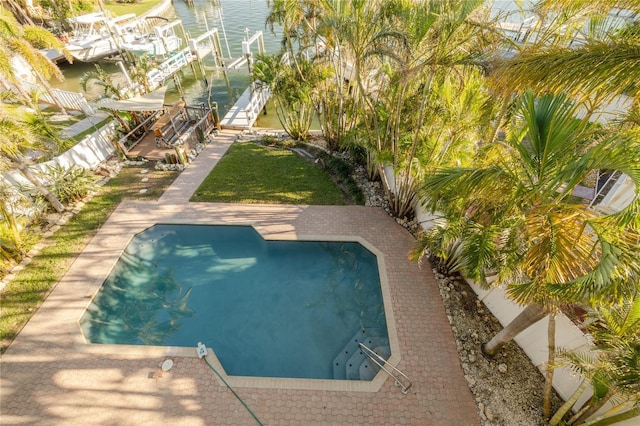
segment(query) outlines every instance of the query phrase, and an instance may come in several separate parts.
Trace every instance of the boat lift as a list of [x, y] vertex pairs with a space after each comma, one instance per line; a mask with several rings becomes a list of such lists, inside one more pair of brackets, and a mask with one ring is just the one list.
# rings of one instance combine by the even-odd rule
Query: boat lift
[[[249, 86], [227, 113], [221, 121], [222, 128], [235, 129], [250, 129], [257, 119], [261, 111], [263, 111], [271, 94], [268, 88], [251, 82]], [[252, 45], [256, 44], [258, 53], [263, 55], [265, 52], [263, 33], [258, 30], [253, 36], [249, 37], [249, 30], [245, 29], [245, 39], [242, 43], [242, 50], [244, 57], [237, 59], [229, 65], [229, 68], [234, 67], [239, 68], [246, 63], [250, 74], [252, 72], [254, 60], [252, 49]]]

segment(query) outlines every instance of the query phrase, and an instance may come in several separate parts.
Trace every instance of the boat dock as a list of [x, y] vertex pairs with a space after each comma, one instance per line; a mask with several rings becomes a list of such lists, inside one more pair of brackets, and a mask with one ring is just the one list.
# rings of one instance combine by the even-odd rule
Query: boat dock
[[264, 108], [270, 96], [270, 92], [268, 88], [261, 86], [252, 85], [246, 89], [237, 101], [221, 120], [220, 124], [222, 129], [243, 130], [247, 130], [251, 128]]
[[[170, 54], [167, 59], [160, 63], [157, 68], [150, 71], [147, 75], [148, 81], [152, 90], [163, 85], [166, 80], [172, 77], [185, 66], [191, 65], [195, 74], [194, 62], [198, 64], [199, 69], [206, 83], [205, 73], [204, 60], [208, 55], [212, 55], [216, 63], [220, 63], [220, 59], [222, 56], [222, 49], [217, 29], [212, 29], [197, 37], [188, 40], [188, 46], [183, 49]], [[162, 27], [156, 28], [156, 33], [161, 34], [174, 26], [181, 25], [181, 21], [177, 21]]]
[[520, 22], [507, 22], [505, 21], [496, 23], [496, 28], [501, 31], [507, 36], [516, 42], [524, 42], [534, 28], [538, 21], [537, 17], [530, 17]]

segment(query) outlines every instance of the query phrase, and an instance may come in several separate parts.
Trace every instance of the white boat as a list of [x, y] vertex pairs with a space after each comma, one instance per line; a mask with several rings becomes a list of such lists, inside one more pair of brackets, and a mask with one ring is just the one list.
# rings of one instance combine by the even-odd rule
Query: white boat
[[69, 20], [74, 30], [66, 42], [66, 47], [74, 58], [83, 62], [92, 62], [119, 53], [121, 44], [133, 40], [141, 35], [134, 20], [136, 14], [127, 14], [112, 19], [99, 12], [79, 16]]
[[153, 33], [146, 34], [138, 36], [132, 40], [122, 43], [122, 48], [138, 56], [148, 55], [149, 56], [163, 56], [179, 49], [182, 44], [182, 39], [176, 33], [174, 29], [182, 24], [181, 20], [177, 20], [162, 26], [155, 26]]
[[182, 43], [180, 38], [174, 35], [165, 37], [157, 37], [156, 34], [152, 33], [140, 36], [132, 41], [122, 44], [122, 48], [132, 53], [137, 56], [141, 56], [145, 55], [152, 56], [161, 56], [179, 49]]

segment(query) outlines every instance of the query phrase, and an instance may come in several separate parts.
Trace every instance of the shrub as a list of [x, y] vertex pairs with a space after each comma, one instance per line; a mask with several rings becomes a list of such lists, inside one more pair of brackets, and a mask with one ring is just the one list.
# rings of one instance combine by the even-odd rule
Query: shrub
[[47, 174], [51, 182], [47, 187], [63, 204], [67, 205], [80, 200], [86, 196], [88, 192], [95, 188], [96, 176], [89, 170], [84, 169], [77, 166], [73, 166], [67, 169], [60, 165], [49, 166]]

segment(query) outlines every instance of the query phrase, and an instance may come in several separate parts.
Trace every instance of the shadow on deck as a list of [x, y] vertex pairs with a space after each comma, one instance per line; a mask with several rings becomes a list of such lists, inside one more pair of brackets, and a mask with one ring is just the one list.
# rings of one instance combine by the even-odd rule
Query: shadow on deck
[[204, 106], [196, 107], [187, 106], [182, 101], [172, 105], [165, 105], [163, 110], [152, 113], [145, 120], [124, 136], [117, 141], [118, 147], [128, 159], [146, 159], [152, 161], [163, 161], [169, 164], [187, 164], [189, 160], [189, 155], [199, 143], [206, 143], [208, 135], [215, 129], [219, 129], [219, 122], [217, 112]]

